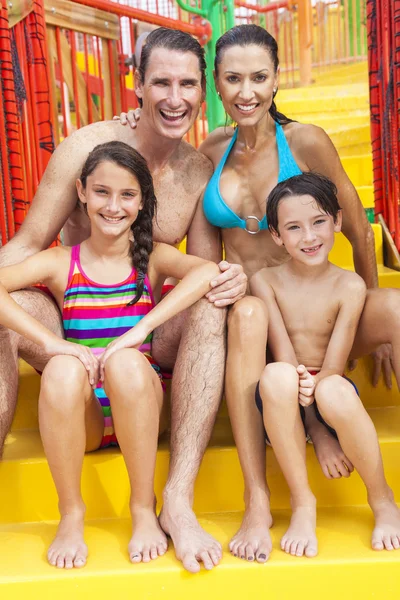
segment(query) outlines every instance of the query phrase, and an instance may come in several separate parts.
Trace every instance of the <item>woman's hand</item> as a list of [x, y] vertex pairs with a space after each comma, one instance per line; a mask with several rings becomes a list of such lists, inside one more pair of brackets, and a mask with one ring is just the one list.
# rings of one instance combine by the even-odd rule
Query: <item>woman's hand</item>
[[137, 127], [137, 123], [140, 119], [141, 109], [137, 108], [138, 109], [130, 109], [127, 113], [123, 112], [118, 116], [114, 116], [112, 120], [120, 120], [121, 125], [125, 125], [129, 124], [132, 129], [134, 129]]
[[138, 324], [126, 333], [109, 344], [104, 352], [100, 357], [99, 363], [100, 375], [100, 379], [103, 383], [105, 372], [105, 363], [112, 354], [119, 350], [127, 348], [135, 348], [139, 349], [147, 337], [149, 332], [142, 327], [140, 321]]
[[299, 376], [299, 402], [303, 407], [310, 406], [314, 401], [315, 381], [314, 377], [310, 374], [304, 365], [299, 365], [297, 368], [297, 372]]
[[99, 378], [99, 361], [88, 347], [61, 339], [62, 338], [56, 338], [45, 345], [44, 350], [48, 356], [67, 355], [74, 356], [80, 360], [84, 366], [88, 374], [90, 384], [93, 389], [96, 388]]

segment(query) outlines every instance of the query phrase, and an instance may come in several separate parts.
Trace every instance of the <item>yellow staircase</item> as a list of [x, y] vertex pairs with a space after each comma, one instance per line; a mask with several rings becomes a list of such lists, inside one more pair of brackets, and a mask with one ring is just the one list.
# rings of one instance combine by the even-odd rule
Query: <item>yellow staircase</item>
[[[271, 449], [267, 449], [268, 479], [272, 494], [272, 508], [275, 523], [272, 532], [274, 552], [266, 565], [251, 564], [230, 556], [227, 545], [240, 524], [243, 507], [243, 481], [225, 405], [221, 408], [209, 448], [206, 453], [196, 485], [195, 510], [203, 526], [223, 544], [224, 556], [221, 565], [211, 572], [190, 575], [181, 568], [171, 548], [165, 557], [149, 564], [131, 565], [126, 551], [130, 535], [128, 504], [129, 485], [122, 457], [118, 449], [109, 449], [86, 455], [81, 486], [88, 507], [86, 537], [90, 552], [87, 566], [83, 570], [62, 571], [47, 565], [45, 552], [56, 530], [57, 499], [39, 436], [37, 421], [37, 400], [40, 380], [31, 368], [21, 362], [21, 380], [18, 408], [0, 467], [0, 594], [5, 600], [28, 599], [82, 600], [90, 595], [100, 600], [114, 598], [194, 600], [266, 598], [270, 600], [302, 599], [383, 600], [399, 598], [398, 577], [400, 566], [400, 551], [376, 553], [369, 548], [373, 520], [366, 504], [366, 493], [358, 475], [354, 474], [347, 480], [329, 481], [324, 478], [310, 445], [307, 449], [310, 480], [318, 499], [318, 533], [320, 549], [318, 557], [310, 559], [287, 556], [279, 548], [279, 541], [289, 520], [289, 493]], [[337, 71], [308, 90], [288, 90], [281, 93], [279, 108], [291, 116], [323, 125], [331, 134], [343, 158], [345, 169], [357, 187], [366, 207], [372, 206], [372, 168], [368, 136], [368, 100], [365, 68], [358, 65], [353, 69], [344, 67], [342, 81]], [[376, 390], [369, 383], [369, 360], [361, 361], [352, 377], [359, 387], [362, 398], [377, 428], [389, 482], [400, 499], [400, 394], [396, 391], [387, 391], [381, 383]], [[382, 286], [400, 287], [400, 275], [383, 266], [382, 231], [376, 224], [374, 230], [380, 281]], [[163, 438], [159, 448], [155, 481], [156, 492], [159, 499], [166, 478], [169, 458], [167, 438]], [[344, 267], [352, 268], [351, 249], [341, 234], [332, 253], [332, 260]]]

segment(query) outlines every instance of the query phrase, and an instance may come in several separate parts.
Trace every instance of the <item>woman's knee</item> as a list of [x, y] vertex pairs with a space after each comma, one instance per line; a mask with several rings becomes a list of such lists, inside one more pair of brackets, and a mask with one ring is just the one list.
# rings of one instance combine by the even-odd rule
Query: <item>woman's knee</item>
[[238, 301], [229, 309], [228, 316], [228, 330], [230, 334], [238, 334], [239, 336], [254, 332], [254, 330], [259, 331], [267, 331], [268, 325], [268, 315], [266, 305], [258, 298], [251, 296], [245, 296], [244, 298]]
[[90, 388], [87, 371], [80, 360], [72, 356], [59, 355], [51, 358], [47, 364], [42, 374], [41, 381], [41, 401], [58, 407], [61, 409], [69, 404], [78, 403], [82, 401], [82, 397], [89, 396]]
[[331, 424], [338, 420], [345, 420], [353, 417], [355, 411], [359, 410], [362, 404], [352, 384], [343, 377], [339, 375], [332, 375], [325, 378], [317, 384], [315, 391], [315, 400], [322, 417]]
[[260, 379], [260, 384], [259, 388], [261, 397], [264, 402], [280, 404], [282, 406], [287, 406], [287, 403], [298, 402], [297, 396], [294, 392], [298, 391], [299, 379], [295, 366], [282, 362], [277, 362], [266, 365]]

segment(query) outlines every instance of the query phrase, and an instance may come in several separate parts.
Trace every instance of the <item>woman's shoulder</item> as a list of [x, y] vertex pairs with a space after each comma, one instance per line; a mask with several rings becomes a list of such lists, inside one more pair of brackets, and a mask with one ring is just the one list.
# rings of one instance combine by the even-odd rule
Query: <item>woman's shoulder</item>
[[217, 165], [235, 133], [235, 127], [219, 127], [210, 133], [199, 148], [199, 151], [206, 156], [213, 162], [214, 168]]
[[322, 128], [316, 125], [303, 123], [294, 121], [282, 126], [284, 131], [290, 145], [294, 149], [311, 148], [316, 145], [319, 147], [330, 141], [328, 136]]

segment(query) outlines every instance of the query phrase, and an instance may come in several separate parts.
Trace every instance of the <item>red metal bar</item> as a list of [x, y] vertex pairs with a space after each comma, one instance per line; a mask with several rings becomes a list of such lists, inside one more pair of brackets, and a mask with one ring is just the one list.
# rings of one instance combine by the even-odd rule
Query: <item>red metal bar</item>
[[272, 2], [264, 6], [249, 4], [242, 0], [235, 0], [235, 6], [245, 8], [254, 11], [258, 13], [265, 13], [269, 12], [274, 11], [280, 8], [289, 8], [289, 0], [280, 0], [276, 2]]
[[10, 239], [14, 233], [13, 207], [12, 204], [12, 191], [10, 174], [9, 169], [8, 147], [6, 142], [7, 138], [5, 116], [3, 102], [3, 98], [2, 81], [0, 87], [0, 146], [2, 169], [2, 173], [4, 197], [5, 208], [7, 220], [7, 226], [2, 222], [2, 243], [4, 244], [7, 239]]
[[61, 101], [63, 121], [63, 136], [68, 137], [67, 118], [64, 93], [63, 63], [62, 57], [60, 27], [56, 27], [55, 30], [56, 41], [57, 51], [57, 56], [59, 67], [59, 78], [61, 97]]
[[179, 20], [173, 19], [156, 14], [147, 12], [143, 10], [108, 0], [70, 0], [72, 1], [106, 11], [116, 15], [129, 17], [137, 20], [155, 25], [178, 29], [188, 32], [202, 40], [202, 44], [207, 42], [210, 38], [211, 33], [209, 23], [201, 19], [188, 23]]
[[78, 130], [81, 126], [80, 111], [78, 84], [77, 56], [76, 55], [76, 41], [75, 37], [76, 35], [74, 31], [71, 31], [70, 41], [71, 51], [71, 60], [73, 83], [74, 99], [76, 119], [76, 126]]
[[85, 72], [86, 70], [86, 93], [87, 97], [88, 115], [88, 120], [89, 124], [93, 122], [93, 115], [92, 98], [90, 82], [89, 58], [88, 49], [87, 38], [87, 34], [83, 34], [84, 46]]
[[115, 85], [116, 87], [113, 59], [112, 61], [113, 55], [113, 49], [111, 40], [107, 40], [108, 45], [109, 65], [110, 70], [111, 88], [112, 110], [114, 115], [118, 115], [116, 92]]
[[95, 56], [97, 61], [99, 82], [101, 86], [101, 90], [99, 95], [100, 101], [101, 120], [105, 120], [104, 94], [104, 85], [102, 75], [101, 55], [100, 48], [100, 42], [97, 36], [96, 38], [93, 38], [95, 42]]

